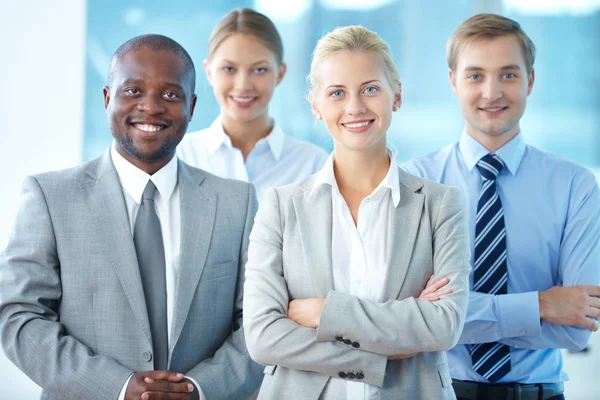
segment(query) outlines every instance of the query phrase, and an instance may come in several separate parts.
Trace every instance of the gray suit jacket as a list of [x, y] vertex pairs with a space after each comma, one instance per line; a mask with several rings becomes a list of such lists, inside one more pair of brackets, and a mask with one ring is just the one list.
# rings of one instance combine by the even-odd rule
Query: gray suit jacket
[[[28, 177], [24, 184], [22, 200], [15, 227], [5, 251], [0, 258], [0, 317], [2, 345], [7, 356], [34, 381], [43, 388], [42, 399], [116, 399], [125, 381], [133, 371], [153, 370], [151, 335], [145, 301], [123, 193], [108, 150], [103, 156], [75, 168]], [[248, 238], [257, 205], [253, 187], [245, 183], [222, 179], [179, 161], [178, 182], [181, 206], [181, 251], [170, 345], [169, 369], [186, 374], [197, 381], [208, 399], [245, 398], [256, 390], [262, 378], [262, 368], [251, 360], [247, 353], [242, 326], [242, 302], [244, 267], [247, 257]]]
[[[249, 352], [253, 359], [266, 366], [259, 399], [318, 399], [330, 377], [354, 376], [354, 379], [380, 387], [380, 399], [454, 399], [445, 352], [457, 343], [463, 325], [467, 307], [470, 252], [463, 200], [458, 190], [412, 176], [400, 169], [399, 174], [401, 198], [392, 222], [392, 253], [384, 290], [386, 302], [376, 303], [333, 290], [331, 251], [332, 202], [330, 186], [322, 185], [308, 198], [315, 179], [314, 175], [300, 183], [268, 191], [259, 209], [251, 235], [246, 273], [244, 305], [244, 327]], [[314, 297], [326, 298], [318, 329], [305, 328], [287, 318], [288, 301]], [[432, 273], [438, 278], [449, 277], [451, 293], [434, 302], [416, 300]], [[387, 362], [388, 355], [420, 353], [409, 359]]]

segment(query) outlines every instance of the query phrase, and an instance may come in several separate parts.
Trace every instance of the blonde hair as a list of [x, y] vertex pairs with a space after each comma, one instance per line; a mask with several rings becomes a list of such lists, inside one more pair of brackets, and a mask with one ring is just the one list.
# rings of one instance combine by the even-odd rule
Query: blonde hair
[[310, 73], [307, 78], [310, 86], [309, 94], [308, 96], [310, 101], [313, 97], [313, 90], [318, 84], [316, 72], [323, 60], [337, 52], [345, 50], [356, 51], [363, 51], [372, 52], [380, 56], [386, 69], [387, 76], [393, 91], [398, 90], [400, 82], [398, 69], [394, 60], [389, 46], [378, 34], [367, 29], [361, 26], [348, 26], [338, 28], [322, 37], [318, 42], [313, 53]]
[[231, 11], [224, 16], [217, 24], [212, 31], [209, 38], [207, 56], [208, 60], [210, 60], [221, 43], [232, 34], [237, 33], [241, 33], [254, 36], [263, 42], [263, 44], [273, 52], [279, 66], [283, 63], [284, 50], [281, 38], [274, 24], [267, 16], [248, 8], [239, 8]]
[[464, 21], [454, 32], [448, 40], [446, 48], [446, 56], [449, 68], [454, 72], [457, 66], [459, 53], [472, 41], [479, 38], [490, 39], [508, 35], [513, 35], [518, 39], [522, 49], [526, 65], [527, 73], [531, 72], [535, 60], [536, 50], [535, 46], [531, 40], [521, 27], [519, 23], [511, 19], [495, 14], [477, 14]]

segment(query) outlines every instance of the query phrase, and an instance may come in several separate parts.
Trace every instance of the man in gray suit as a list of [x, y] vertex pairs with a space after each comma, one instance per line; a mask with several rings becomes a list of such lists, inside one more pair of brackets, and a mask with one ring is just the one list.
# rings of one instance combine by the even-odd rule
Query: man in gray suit
[[231, 399], [248, 397], [258, 387], [263, 371], [248, 357], [242, 326], [242, 294], [248, 239], [257, 205], [252, 185], [219, 178], [179, 161], [174, 152], [186, 130], [196, 104], [194, 66], [187, 52], [173, 40], [159, 35], [143, 35], [122, 44], [113, 57], [104, 93], [106, 112], [114, 140], [110, 149], [97, 159], [71, 169], [32, 176], [25, 180], [20, 209], [8, 246], [0, 258], [0, 317], [2, 345], [7, 356], [43, 389], [42, 399]]

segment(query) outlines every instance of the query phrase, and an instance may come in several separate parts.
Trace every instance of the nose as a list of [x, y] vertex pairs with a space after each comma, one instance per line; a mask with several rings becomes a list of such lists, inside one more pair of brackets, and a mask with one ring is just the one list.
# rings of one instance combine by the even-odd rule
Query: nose
[[354, 115], [352, 116], [364, 114], [366, 112], [366, 108], [362, 99], [360, 95], [351, 95], [349, 100], [348, 100], [346, 112], [350, 115]]
[[240, 72], [236, 75], [235, 84], [236, 89], [241, 90], [250, 90], [252, 89], [252, 85], [250, 77], [247, 73], [241, 72]]
[[496, 79], [490, 79], [484, 84], [483, 93], [483, 98], [490, 101], [494, 101], [502, 97], [502, 90], [501, 83]]
[[138, 110], [142, 111], [149, 115], [155, 115], [164, 113], [166, 110], [164, 103], [164, 101], [160, 95], [155, 95], [149, 93], [140, 100], [137, 105]]

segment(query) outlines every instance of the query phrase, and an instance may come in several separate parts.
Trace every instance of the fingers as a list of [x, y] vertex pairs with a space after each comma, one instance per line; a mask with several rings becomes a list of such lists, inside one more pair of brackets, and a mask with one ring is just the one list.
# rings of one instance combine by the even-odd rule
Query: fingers
[[[158, 381], [179, 382], [184, 378], [184, 374], [170, 371], [159, 370], [157, 371], [147, 371], [142, 373], [145, 378], [145, 383], [153, 383], [154, 381]], [[149, 379], [150, 381], [146, 380]]]
[[584, 286], [590, 296], [596, 296], [596, 297], [600, 296], [600, 286], [594, 286], [590, 285], [588, 286]]
[[588, 329], [594, 332], [596, 332], [598, 329], [598, 325], [596, 321], [589, 318], [585, 318], [585, 320], [582, 325], [583, 326]]
[[175, 383], [166, 381], [162, 381], [148, 382], [146, 380], [147, 384], [145, 390], [148, 392], [157, 392], [180, 393], [190, 393], [194, 390], [194, 386], [189, 383]]
[[429, 278], [427, 282], [426, 283], [426, 284], [425, 288], [429, 287], [429, 286], [432, 282], [435, 276], [435, 275], [432, 274]]
[[449, 283], [449, 279], [448, 278], [444, 278], [429, 285], [428, 286], [424, 291], [429, 293], [431, 292], [435, 292], [441, 288]]
[[187, 400], [191, 399], [190, 394], [186, 393], [187, 394], [177, 393], [151, 392], [144, 392], [141, 397], [142, 400]]

